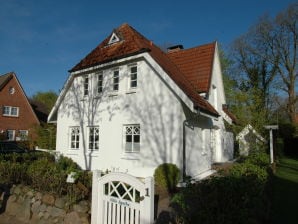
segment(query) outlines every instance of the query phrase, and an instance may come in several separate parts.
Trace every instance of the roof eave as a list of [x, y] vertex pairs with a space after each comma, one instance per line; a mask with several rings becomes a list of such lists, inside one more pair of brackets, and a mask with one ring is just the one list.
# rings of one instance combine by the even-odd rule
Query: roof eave
[[101, 64], [109, 63], [109, 62], [121, 59], [132, 56], [143, 53], [148, 52], [151, 50], [148, 48], [143, 48], [139, 50], [131, 53], [125, 54], [115, 57], [110, 58], [106, 60], [100, 61], [89, 65], [83, 66], [80, 67], [76, 69], [76, 68], [81, 62], [70, 70], [67, 72], [71, 72], [70, 73], [85, 69], [92, 67], [97, 66]]

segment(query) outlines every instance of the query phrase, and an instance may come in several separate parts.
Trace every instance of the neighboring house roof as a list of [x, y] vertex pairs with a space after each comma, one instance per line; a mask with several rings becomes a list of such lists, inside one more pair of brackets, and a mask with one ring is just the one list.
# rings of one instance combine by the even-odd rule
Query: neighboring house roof
[[186, 79], [190, 82], [196, 91], [200, 93], [204, 92], [208, 92], [210, 87], [212, 70], [213, 66], [214, 53], [215, 53], [216, 42], [215, 42], [188, 49], [182, 49], [173, 51], [169, 51], [167, 55], [168, 55], [171, 60], [177, 65], [181, 72], [185, 75]]
[[225, 113], [229, 116], [234, 124], [238, 124], [238, 122], [236, 116], [229, 111], [226, 105], [223, 105], [222, 108]]
[[29, 100], [30, 104], [39, 120], [40, 121], [42, 122], [47, 123], [47, 118], [49, 113], [47, 107], [42, 103], [31, 99]]
[[236, 137], [236, 140], [239, 140], [245, 138], [243, 137], [250, 133], [252, 133], [261, 141], [265, 143], [266, 141], [253, 127], [249, 124], [243, 128], [241, 132], [240, 131]]
[[[178, 65], [164, 52], [158, 47], [142, 35], [129, 25], [125, 23], [113, 31], [113, 33], [108, 37], [75, 66], [69, 72], [73, 72], [105, 63], [115, 60], [142, 53], [148, 52], [151, 56], [162, 68], [171, 78], [184, 92], [192, 101], [195, 107], [199, 108], [201, 110], [214, 116], [219, 116], [218, 112], [214, 109], [212, 105], [201, 97], [191, 83], [184, 77], [186, 77], [180, 69]], [[109, 44], [110, 39], [115, 33], [120, 40], [115, 43]]]
[[11, 72], [6, 74], [5, 74], [1, 76], [0, 77], [0, 90], [7, 84], [9, 80], [13, 78], [13, 73]]

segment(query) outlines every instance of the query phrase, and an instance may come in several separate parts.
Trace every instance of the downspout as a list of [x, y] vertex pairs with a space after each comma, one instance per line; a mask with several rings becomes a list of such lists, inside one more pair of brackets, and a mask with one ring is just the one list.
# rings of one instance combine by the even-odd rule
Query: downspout
[[186, 148], [185, 150], [186, 146], [186, 141], [185, 143], [186, 139], [185, 141], [186, 136], [186, 132], [185, 127], [188, 121], [187, 119], [183, 121], [183, 155], [182, 157], [183, 161], [182, 176], [182, 180], [184, 184], [186, 181]]

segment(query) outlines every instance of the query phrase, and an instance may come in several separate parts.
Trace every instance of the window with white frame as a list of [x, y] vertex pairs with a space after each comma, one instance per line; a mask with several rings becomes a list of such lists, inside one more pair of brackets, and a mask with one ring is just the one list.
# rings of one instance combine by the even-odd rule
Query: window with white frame
[[124, 125], [124, 136], [125, 152], [139, 152], [140, 150], [140, 126], [139, 124], [136, 124], [132, 125]]
[[7, 140], [10, 141], [14, 141], [15, 139], [15, 130], [7, 130]]
[[137, 74], [138, 76], [137, 71], [137, 65], [131, 65], [130, 68], [130, 88], [137, 88], [137, 83], [138, 85], [137, 80]]
[[119, 70], [114, 70], [113, 73], [113, 91], [118, 91], [119, 89]]
[[77, 126], [73, 127], [70, 127], [70, 149], [79, 149], [80, 141], [80, 128]]
[[99, 72], [98, 74], [97, 72], [97, 94], [99, 94], [103, 92], [103, 72]]
[[84, 78], [83, 88], [83, 92], [84, 96], [88, 96], [89, 92], [89, 78], [90, 77], [86, 76]]
[[9, 116], [18, 117], [19, 115], [19, 107], [5, 106], [3, 106], [3, 110], [2, 112], [3, 116]]
[[99, 148], [99, 127], [97, 126], [93, 126], [95, 127], [89, 127], [89, 150], [98, 150]]
[[19, 136], [21, 140], [27, 140], [28, 138], [28, 130], [19, 130]]

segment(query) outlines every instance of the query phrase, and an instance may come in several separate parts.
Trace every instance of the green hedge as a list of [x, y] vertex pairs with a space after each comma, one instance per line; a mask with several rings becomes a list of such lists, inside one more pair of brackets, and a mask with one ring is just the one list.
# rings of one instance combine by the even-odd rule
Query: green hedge
[[[81, 170], [79, 166], [69, 158], [62, 156], [61, 155], [56, 163], [55, 157], [49, 153], [41, 152], [35, 152], [37, 153], [11, 154], [0, 155], [0, 184], [12, 185], [13, 184], [21, 184], [28, 185], [34, 189], [43, 192], [47, 192], [59, 195], [59, 196], [68, 195], [72, 202], [88, 197], [91, 190], [91, 183], [92, 177], [90, 173]], [[77, 181], [80, 181], [89, 191], [88, 193], [76, 186], [78, 185], [66, 183], [67, 176], [71, 171], [75, 171], [77, 174]]]
[[270, 175], [267, 171], [269, 166], [269, 157], [265, 154], [255, 154], [240, 163], [234, 165], [225, 176], [219, 176], [208, 179], [195, 184], [190, 184], [173, 197], [171, 205], [173, 208], [176, 219], [178, 223], [203, 223], [207, 224], [218, 223], [266, 223], [269, 218], [269, 201], [267, 185]]

